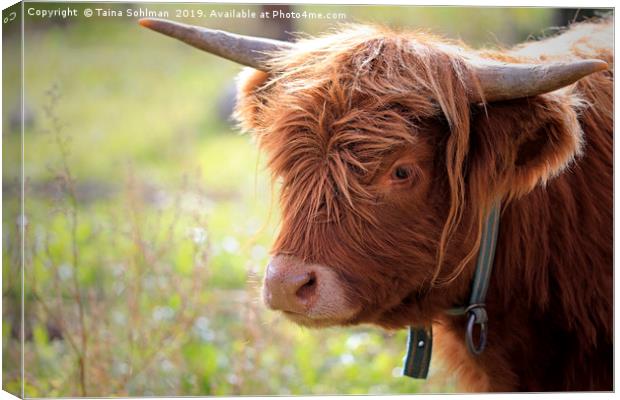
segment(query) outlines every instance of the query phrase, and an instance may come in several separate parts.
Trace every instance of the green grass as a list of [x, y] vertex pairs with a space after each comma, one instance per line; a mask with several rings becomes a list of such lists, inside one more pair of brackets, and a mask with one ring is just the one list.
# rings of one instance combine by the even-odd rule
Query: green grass
[[[404, 331], [388, 333], [372, 327], [334, 328], [319, 331], [299, 328], [261, 305], [259, 284], [278, 222], [278, 212], [264, 164], [250, 136], [240, 134], [226, 122], [218, 119], [215, 104], [240, 68], [231, 63], [204, 54], [143, 29], [129, 20], [101, 19], [92, 24], [78, 23], [63, 27], [38, 27], [28, 32], [25, 57], [26, 101], [36, 117], [24, 134], [27, 184], [26, 278], [25, 293], [30, 339], [25, 343], [26, 396], [68, 396], [175, 395], [408, 393], [453, 390], [451, 382], [437, 378], [425, 382], [398, 377], [407, 339]], [[548, 10], [475, 10], [321, 6], [312, 10], [343, 11], [357, 20], [386, 21], [395, 26], [437, 26], [439, 32], [480, 43], [493, 43], [491, 31], [512, 41], [537, 32], [548, 22]], [[3, 328], [5, 387], [18, 387], [19, 372], [6, 367], [19, 364], [18, 343], [10, 334], [11, 321], [6, 314]], [[16, 271], [5, 268], [3, 274], [5, 308], [15, 310], [20, 298], [11, 286], [19, 281]], [[4, 266], [16, 261], [18, 250], [14, 223], [5, 219]], [[18, 162], [19, 136], [4, 136], [5, 162]], [[326, 22], [301, 21], [300, 30], [317, 33], [330, 27]], [[241, 28], [247, 34], [260, 28], [254, 21]], [[16, 210], [15, 202], [5, 200], [5, 215]], [[54, 340], [50, 327], [62, 330], [63, 340]], [[469, 20], [483, 15], [485, 23], [471, 24]], [[431, 376], [442, 367], [433, 360]], [[5, 169], [4, 183], [13, 181]]]

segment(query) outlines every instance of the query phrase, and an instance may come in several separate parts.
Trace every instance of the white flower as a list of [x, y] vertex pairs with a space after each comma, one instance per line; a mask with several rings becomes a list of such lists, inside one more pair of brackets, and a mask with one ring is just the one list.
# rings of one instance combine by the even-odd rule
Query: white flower
[[73, 275], [73, 271], [70, 265], [66, 264], [63, 264], [59, 266], [58, 273], [61, 280], [66, 280], [70, 279]]
[[192, 240], [193, 240], [195, 244], [200, 245], [204, 244], [207, 240], [208, 238], [208, 234], [206, 230], [206, 229], [200, 227], [196, 227], [192, 229]]
[[229, 253], [235, 253], [239, 248], [239, 243], [235, 238], [231, 236], [228, 236], [224, 238], [222, 242], [222, 246], [223, 250]]
[[155, 307], [155, 308], [152, 315], [154, 320], [157, 321], [169, 320], [173, 317], [175, 312], [172, 308], [165, 306], [167, 307]]

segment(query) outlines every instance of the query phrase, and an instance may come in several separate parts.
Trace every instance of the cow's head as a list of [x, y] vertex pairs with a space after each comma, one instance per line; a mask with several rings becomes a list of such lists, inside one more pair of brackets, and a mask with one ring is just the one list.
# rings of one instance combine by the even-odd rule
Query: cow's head
[[566, 86], [591, 73], [607, 68], [604, 62], [595, 60], [533, 65], [517, 64], [462, 48], [426, 34], [399, 33], [371, 27], [350, 26], [340, 32], [291, 44], [244, 37], [156, 20], [146, 20], [143, 25], [175, 37], [197, 47], [252, 67], [240, 75], [237, 114], [243, 128], [253, 132], [267, 155], [269, 168], [280, 187], [281, 227], [265, 277], [264, 302], [298, 323], [309, 326], [370, 322], [390, 327], [429, 321], [438, 310], [449, 308], [457, 301], [465, 302], [485, 211], [495, 199], [510, 200], [524, 195], [562, 171], [580, 151], [582, 136], [576, 113], [579, 106]]

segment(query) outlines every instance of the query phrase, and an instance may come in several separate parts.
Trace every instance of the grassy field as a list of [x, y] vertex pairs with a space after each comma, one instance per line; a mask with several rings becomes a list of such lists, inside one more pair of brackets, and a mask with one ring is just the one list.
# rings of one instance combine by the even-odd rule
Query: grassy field
[[[409, 393], [453, 390], [451, 378], [440, 375], [441, 364], [435, 359], [428, 382], [399, 377], [406, 340], [406, 332], [385, 332], [373, 327], [334, 328], [318, 331], [299, 328], [264, 308], [260, 300], [260, 282], [277, 225], [277, 201], [251, 136], [239, 134], [230, 123], [218, 116], [218, 105], [240, 68], [228, 62], [199, 52], [140, 28], [130, 19], [96, 19], [60, 26], [29, 20], [25, 54], [26, 104], [31, 116], [25, 134], [26, 216], [25, 297], [26, 301], [25, 396], [71, 396]], [[509, 43], [539, 34], [551, 19], [549, 10], [355, 7], [341, 7], [351, 20], [381, 22], [397, 26], [425, 27], [478, 44]], [[19, 304], [17, 268], [3, 268], [3, 358], [5, 387], [16, 392], [19, 386], [17, 321], [11, 314]], [[4, 221], [4, 266], [15, 265], [19, 255], [15, 225]], [[19, 136], [4, 136], [6, 162], [19, 162]], [[299, 31], [314, 33], [330, 28], [327, 22], [300, 21]], [[4, 174], [5, 193], [16, 195], [17, 181]], [[255, 33], [261, 27], [254, 21], [238, 30]], [[16, 211], [16, 202], [5, 201], [5, 214]], [[212, 25], [224, 27], [232, 22], [214, 21]]]

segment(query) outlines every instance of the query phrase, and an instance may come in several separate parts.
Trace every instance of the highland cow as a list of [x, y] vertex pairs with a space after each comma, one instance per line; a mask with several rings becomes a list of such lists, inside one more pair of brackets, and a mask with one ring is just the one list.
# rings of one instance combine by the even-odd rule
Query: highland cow
[[[420, 32], [399, 32], [377, 27], [352, 25], [322, 37], [303, 39], [291, 44], [236, 35], [149, 18], [140, 24], [250, 67], [240, 76], [237, 115], [242, 128], [255, 134], [268, 159], [268, 167], [281, 186], [280, 200], [282, 220], [264, 282], [264, 302], [298, 324], [314, 327], [371, 323], [390, 329], [432, 324], [436, 335], [435, 348], [458, 377], [462, 390], [489, 391], [612, 390], [612, 150], [613, 26], [610, 19], [576, 25], [557, 36], [499, 51], [474, 49]], [[481, 355], [471, 355], [464, 344], [466, 317], [451, 315], [445, 311], [467, 303], [486, 214], [497, 200], [502, 204], [495, 259], [486, 302], [488, 317], [488, 346]]]

